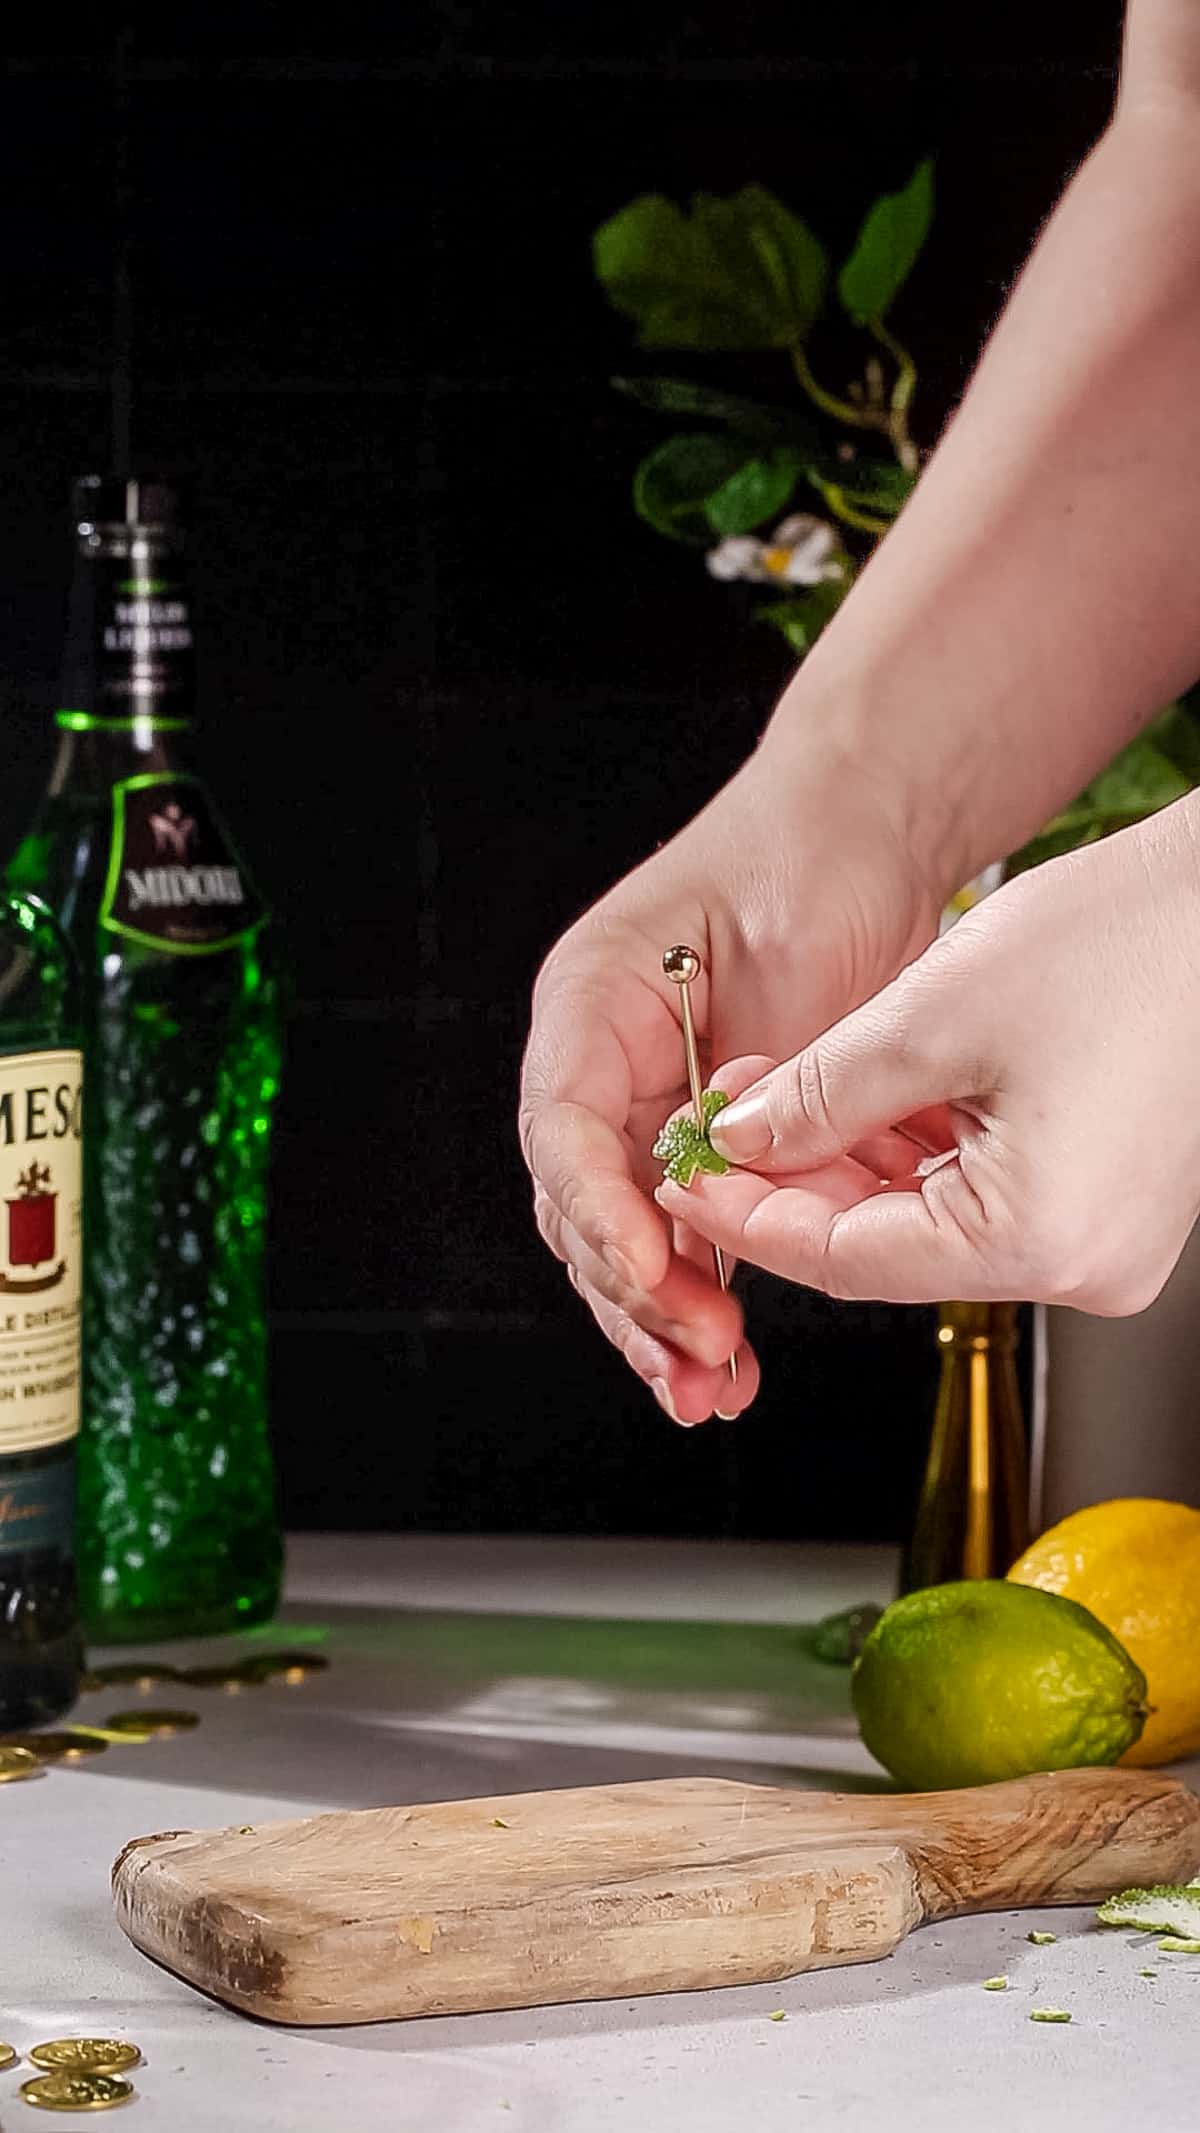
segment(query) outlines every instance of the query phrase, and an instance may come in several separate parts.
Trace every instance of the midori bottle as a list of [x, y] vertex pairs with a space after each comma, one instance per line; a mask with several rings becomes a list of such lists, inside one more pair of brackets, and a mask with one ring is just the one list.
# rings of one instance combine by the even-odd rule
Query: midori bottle
[[121, 1640], [207, 1633], [265, 1618], [276, 1604], [281, 1556], [266, 1411], [263, 1261], [268, 1143], [280, 1061], [279, 996], [264, 908], [192, 759], [193, 623], [176, 492], [161, 481], [87, 478], [74, 491], [76, 559], [56, 762], [42, 810], [8, 870], [9, 887], [43, 897], [75, 948], [81, 968], [89, 1114], [85, 1159], [84, 1365], [77, 1562], [84, 1621], [96, 1638]]

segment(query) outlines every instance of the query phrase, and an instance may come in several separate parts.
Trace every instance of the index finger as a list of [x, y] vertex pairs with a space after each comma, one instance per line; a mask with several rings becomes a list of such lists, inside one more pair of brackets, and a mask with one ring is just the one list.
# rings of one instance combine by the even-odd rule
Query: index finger
[[648, 1063], [650, 1080], [661, 1071], [663, 1088], [669, 1088], [679, 1038], [662, 999], [650, 988], [626, 981], [619, 1000], [620, 1031], [602, 981], [578, 979], [546, 985], [539, 995], [522, 1077], [521, 1133], [528, 1168], [562, 1215], [621, 1278], [646, 1291], [657, 1287], [668, 1271], [672, 1249], [665, 1225], [634, 1179], [633, 1149], [626, 1130], [636, 1097], [652, 1093], [634, 1086], [634, 1056]]

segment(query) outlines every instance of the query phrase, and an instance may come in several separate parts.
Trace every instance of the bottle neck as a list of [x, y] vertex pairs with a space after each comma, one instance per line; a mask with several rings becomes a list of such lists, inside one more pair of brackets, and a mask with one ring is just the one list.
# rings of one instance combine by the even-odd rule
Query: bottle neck
[[178, 539], [159, 529], [118, 526], [87, 526], [80, 529], [63, 667], [63, 686], [55, 721], [65, 735], [117, 743], [117, 754], [129, 750], [143, 757], [191, 727], [194, 711], [194, 654], [190, 581]]
[[940, 1306], [936, 1339], [944, 1354], [979, 1353], [1006, 1356], [1015, 1352], [1019, 1333], [1017, 1304], [1011, 1303], [974, 1303], [948, 1302]]

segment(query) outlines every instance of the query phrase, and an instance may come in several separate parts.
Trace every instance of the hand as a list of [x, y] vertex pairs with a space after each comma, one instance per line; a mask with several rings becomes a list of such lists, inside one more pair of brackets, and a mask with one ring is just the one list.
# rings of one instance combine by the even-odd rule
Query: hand
[[1200, 1212], [1200, 799], [1186, 799], [1140, 827], [1020, 878], [974, 909], [883, 992], [764, 1078], [734, 1062], [722, 1079], [745, 1096], [718, 1119], [712, 1138], [750, 1170], [659, 1191], [660, 1205], [730, 1253], [836, 1296], [904, 1301], [1019, 1299], [1063, 1303], [1106, 1316], [1133, 1313], [1149, 1305], [1168, 1276]]
[[[603, 898], [556, 946], [539, 976], [523, 1077], [521, 1126], [540, 1230], [604, 1331], [674, 1419], [688, 1424], [745, 1409], [758, 1389], [758, 1366], [741, 1337], [741, 1307], [714, 1282], [709, 1249], [692, 1234], [686, 1197], [667, 1222], [650, 1197], [662, 1171], [648, 1152], [665, 1117], [687, 1100], [677, 990], [662, 974], [663, 949], [684, 941], [701, 952], [706, 973], [691, 989], [706, 1061], [765, 1046], [779, 1058], [882, 985], [933, 934], [943, 890], [918, 867], [901, 798], [845, 758], [807, 748], [802, 759], [767, 745], [680, 836]], [[740, 1365], [736, 1388], [725, 1365], [735, 1351]]]

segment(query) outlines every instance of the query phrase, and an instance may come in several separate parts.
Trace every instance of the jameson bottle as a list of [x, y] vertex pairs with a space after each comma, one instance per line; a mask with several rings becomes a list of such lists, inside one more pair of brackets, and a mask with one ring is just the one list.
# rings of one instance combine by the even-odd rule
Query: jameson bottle
[[34, 899], [0, 892], [0, 1209], [0, 1732], [44, 1722], [61, 1714], [76, 1699], [81, 1661], [73, 1556], [75, 1457], [80, 1411], [80, 1322], [82, 1225], [81, 1082], [77, 987], [72, 958], [48, 911]]
[[75, 948], [82, 973], [84, 1054], [89, 1074], [89, 1134], [85, 1149], [84, 1371], [76, 1560], [84, 1621], [96, 1639], [133, 1640], [215, 1632], [267, 1617], [277, 1601], [281, 1554], [266, 1417], [262, 1273], [269, 1132], [280, 1064], [279, 999], [264, 910], [209, 793], [192, 768], [193, 656], [192, 614], [176, 491], [160, 481], [86, 478], [74, 490], [76, 555], [56, 764], [39, 816], [9, 869], [9, 887], [43, 897]]

